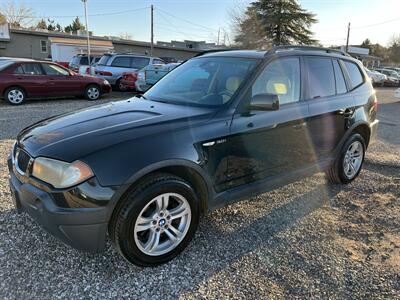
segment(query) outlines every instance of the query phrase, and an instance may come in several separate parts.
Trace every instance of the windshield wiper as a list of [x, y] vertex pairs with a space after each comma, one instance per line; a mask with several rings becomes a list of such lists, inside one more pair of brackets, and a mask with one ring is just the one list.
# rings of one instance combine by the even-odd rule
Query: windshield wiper
[[139, 96], [141, 97], [139, 98], [142, 98], [146, 100], [148, 100], [143, 94]]

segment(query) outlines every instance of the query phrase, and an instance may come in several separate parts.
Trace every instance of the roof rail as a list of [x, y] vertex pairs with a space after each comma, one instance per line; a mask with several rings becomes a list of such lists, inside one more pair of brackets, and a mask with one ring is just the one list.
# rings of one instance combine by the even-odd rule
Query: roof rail
[[307, 51], [319, 51], [329, 53], [336, 53], [345, 56], [350, 56], [349, 54], [341, 50], [314, 46], [298, 45], [280, 45], [282, 46], [277, 46], [273, 47], [270, 51], [266, 52], [270, 54], [278, 52], [282, 50]]
[[222, 52], [229, 51], [238, 50], [240, 49], [227, 48], [229, 49], [212, 49], [203, 51], [199, 53], [194, 56], [195, 57], [201, 56], [209, 53]]

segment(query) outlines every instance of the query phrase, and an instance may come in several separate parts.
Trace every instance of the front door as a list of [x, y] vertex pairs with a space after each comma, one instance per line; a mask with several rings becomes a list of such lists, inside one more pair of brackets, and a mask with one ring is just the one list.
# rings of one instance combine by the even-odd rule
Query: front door
[[47, 83], [49, 95], [56, 96], [64, 96], [77, 95], [84, 92], [81, 87], [82, 83], [77, 76], [73, 76], [65, 69], [57, 65], [53, 64], [43, 63], [42, 66], [47, 78]]
[[311, 145], [308, 137], [306, 119], [308, 115], [308, 103], [301, 100], [300, 92], [301, 86], [300, 59], [296, 57], [278, 59], [268, 64], [257, 78], [243, 101], [248, 103], [257, 94], [275, 94], [279, 97], [280, 106], [278, 110], [268, 111], [251, 110], [247, 111], [240, 110], [234, 116], [231, 127], [231, 132], [228, 143], [230, 155], [228, 165], [229, 188], [283, 174], [295, 170], [313, 162], [314, 158]]

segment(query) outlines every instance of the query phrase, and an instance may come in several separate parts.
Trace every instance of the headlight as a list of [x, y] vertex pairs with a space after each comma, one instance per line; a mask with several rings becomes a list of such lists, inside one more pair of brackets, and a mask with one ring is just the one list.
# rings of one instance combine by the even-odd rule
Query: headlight
[[34, 160], [32, 175], [37, 178], [52, 185], [53, 187], [58, 188], [64, 188], [73, 186], [82, 182], [88, 179], [94, 175], [92, 171], [89, 166], [84, 163], [80, 161], [76, 161], [72, 163], [68, 163], [48, 158], [39, 157]]
[[145, 80], [145, 73], [143, 72], [138, 72], [137, 77], [138, 80]]
[[108, 85], [109, 85], [109, 81], [104, 79], [103, 84]]

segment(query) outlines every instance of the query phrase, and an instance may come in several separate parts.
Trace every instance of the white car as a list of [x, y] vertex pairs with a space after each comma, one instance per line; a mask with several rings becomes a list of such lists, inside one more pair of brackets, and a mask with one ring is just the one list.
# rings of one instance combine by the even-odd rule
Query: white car
[[375, 85], [383, 85], [386, 80], [387, 80], [387, 76], [386, 75], [379, 72], [372, 70], [367, 69], [369, 68], [365, 68], [367, 74], [370, 78], [374, 86]]

